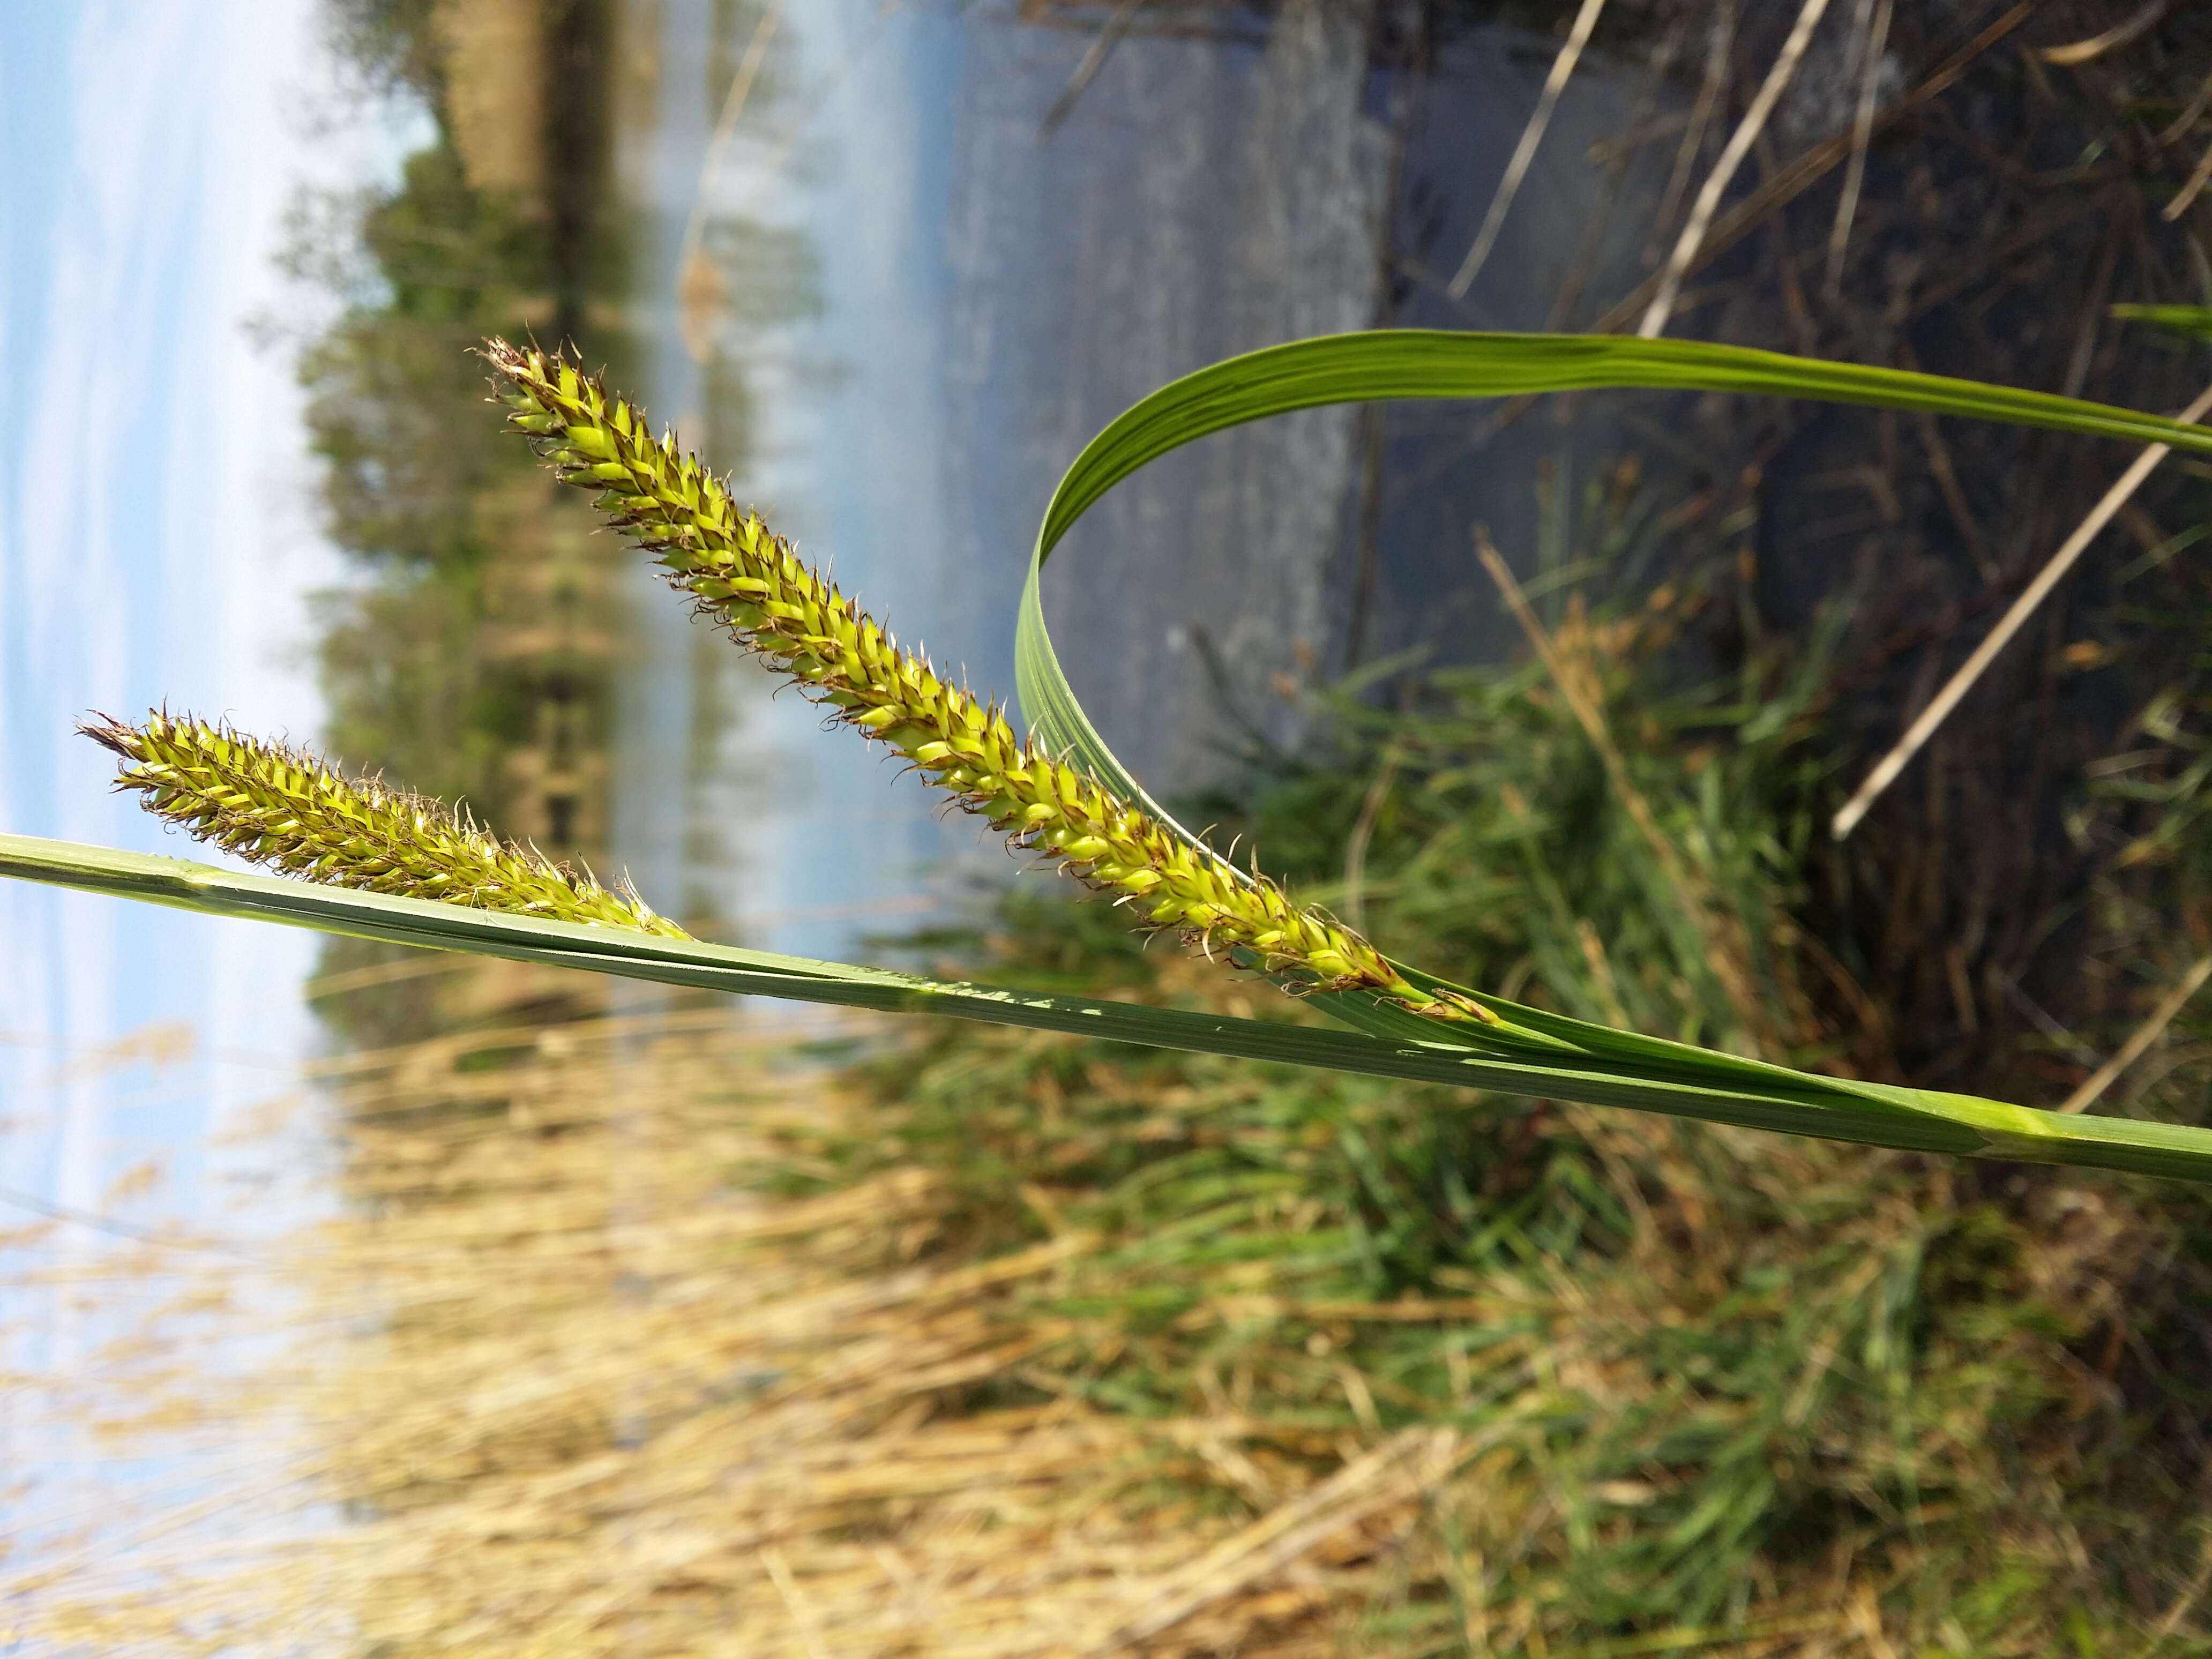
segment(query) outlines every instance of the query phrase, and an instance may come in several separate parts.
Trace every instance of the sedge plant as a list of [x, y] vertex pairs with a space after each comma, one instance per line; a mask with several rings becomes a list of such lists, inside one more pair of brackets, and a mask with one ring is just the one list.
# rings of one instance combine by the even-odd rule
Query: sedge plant
[[1257, 872], [1237, 868], [1157, 806], [1091, 727], [1054, 659], [1040, 604], [1042, 566], [1080, 514], [1117, 482], [1179, 445], [1240, 422], [1327, 404], [1397, 398], [1463, 398], [1613, 386], [1778, 394], [1991, 418], [2212, 454], [2212, 428], [2047, 394], [1696, 343], [1585, 337], [1382, 331], [1301, 341], [1216, 365], [1154, 392], [1110, 424], [1075, 460], [1048, 506], [1023, 595], [1016, 654], [1025, 732], [1000, 705], [951, 684], [821, 575], [641, 411], [566, 358], [493, 340], [484, 350], [509, 418], [563, 480], [591, 490], [609, 521], [659, 561], [678, 591], [844, 725], [890, 748], [963, 807], [1158, 927], [1234, 966], [1261, 971], [1352, 1029], [1247, 1019], [968, 985], [705, 944], [688, 938], [639, 900], [492, 837], [464, 816], [236, 732], [158, 712], [138, 727], [107, 720], [90, 729], [126, 761], [119, 781], [169, 823], [283, 875], [270, 878], [91, 848], [0, 835], [0, 872], [200, 910], [712, 988], [865, 1007], [927, 1011], [1190, 1050], [1457, 1084], [1922, 1151], [2008, 1157], [2212, 1181], [2212, 1130], [2050, 1113], [1972, 1097], [1826, 1077], [1560, 1016], [1422, 973]]
[[317, 757], [196, 718], [155, 710], [136, 727], [106, 716], [81, 724], [79, 730], [123, 760], [116, 787], [137, 793], [146, 811], [241, 859], [307, 879], [367, 892], [404, 895], [465, 906], [687, 939], [685, 930], [656, 913], [634, 893], [609, 891], [592, 877], [488, 833], [460, 809], [368, 779], [349, 779]]
[[564, 481], [592, 491], [610, 520], [665, 568], [672, 584], [745, 647], [830, 709], [835, 719], [901, 755], [929, 781], [1021, 845], [1066, 866], [1090, 888], [1136, 906], [1147, 926], [1179, 930], [1189, 943], [1249, 954], [1291, 986], [1372, 991], [1419, 1013], [1449, 1019], [1496, 1018], [1468, 997], [1415, 986], [1360, 936], [1320, 912], [1293, 904], [1279, 886], [1255, 872], [1246, 875], [1012, 727], [1002, 708], [951, 683], [798, 556], [788, 542], [733, 504], [725, 486], [666, 433], [655, 442], [641, 412], [571, 363], [494, 339], [485, 355], [503, 381], [511, 420]]

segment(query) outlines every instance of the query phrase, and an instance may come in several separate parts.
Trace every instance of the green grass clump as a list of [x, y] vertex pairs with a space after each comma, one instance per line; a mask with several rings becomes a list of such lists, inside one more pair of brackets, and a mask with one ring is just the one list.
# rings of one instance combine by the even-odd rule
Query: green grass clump
[[[1211, 1454], [1164, 1462], [1158, 1480], [1191, 1513], [1264, 1515], [1399, 1431], [1436, 1425], [1458, 1436], [1453, 1471], [1418, 1507], [1341, 1549], [1338, 1639], [1361, 1655], [1630, 1653], [1758, 1642], [1754, 1651], [2124, 1655], [2203, 1651], [2203, 1620], [2185, 1595], [2212, 1536], [2161, 1436], [2185, 1432], [2199, 1393], [2186, 1368], [2141, 1364], [2136, 1331], [2178, 1352], [2185, 1307], [2205, 1290], [2194, 1200], [1653, 1118], [1361, 1080], [962, 1028], [880, 1073], [866, 1139], [808, 1148], [816, 1182], [921, 1163], [950, 1188], [934, 1257], [987, 1260], [1052, 1237], [1094, 1240], [1004, 1316], [1037, 1357], [972, 1401], [979, 1411], [1041, 1395], [1155, 1422], [1206, 1418], [1226, 1425]], [[1678, 622], [1706, 605], [1693, 585], [1653, 605], [1594, 616], [1566, 605], [1549, 643], [1597, 705], [1642, 808], [1626, 805], [1546, 668], [1439, 674], [1395, 714], [1347, 702], [1340, 754], [1249, 799], [1247, 816], [1313, 890], [1341, 900], [1346, 836], [1365, 837], [1361, 902], [1458, 977], [1517, 988], [1562, 1011], [1814, 1065], [1870, 1039], [1800, 919], [1823, 800], [1815, 659], [1759, 656], [1686, 682]], [[1139, 958], [1067, 907], [1034, 900], [1011, 915], [995, 971], [1042, 983], [1121, 978], [1134, 994], [1226, 1007], [1237, 994], [1177, 961]], [[1750, 951], [1767, 993], [1747, 1005], [1717, 951]]]
[[[1621, 772], [1617, 781], [1545, 664], [1440, 672], [1398, 712], [1346, 695], [1332, 702], [1336, 741], [1322, 762], [1291, 763], [1239, 818], [1325, 900], [1358, 902], [1376, 929], [1442, 971], [1582, 1019], [1802, 1064], [1811, 1031], [1794, 921], [1824, 767], [1806, 714], [1821, 687], [1822, 646], [1747, 661], [1686, 691], [1655, 691], [1676, 673], [1683, 613], [1705, 611], [1708, 596], [1670, 586], [1638, 608], [1594, 618], [1571, 600], [1547, 642], [1574, 695], [1597, 711]], [[1366, 843], [1355, 885], [1346, 848], [1356, 838]]]

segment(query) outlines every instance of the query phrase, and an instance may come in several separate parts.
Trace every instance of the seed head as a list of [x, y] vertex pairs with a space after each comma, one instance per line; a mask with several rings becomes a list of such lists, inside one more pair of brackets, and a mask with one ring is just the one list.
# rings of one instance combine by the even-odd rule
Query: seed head
[[100, 715], [78, 728], [125, 760], [115, 787], [137, 792], [146, 810], [247, 860], [331, 885], [684, 939], [685, 932], [631, 895], [607, 890], [590, 877], [489, 834], [465, 814], [434, 800], [387, 787], [376, 779], [349, 780], [315, 757], [191, 718], [153, 710], [141, 727]]
[[1493, 1018], [1470, 1001], [1431, 994], [1413, 985], [1363, 938], [1320, 913], [1297, 906], [1271, 880], [1243, 877], [1015, 731], [999, 703], [981, 702], [938, 675], [924, 658], [899, 647], [889, 631], [797, 557], [788, 542], [733, 503], [726, 488], [667, 433], [652, 440], [643, 414], [563, 357], [492, 340], [485, 349], [512, 421], [564, 481], [596, 492], [598, 507], [665, 568], [672, 585], [845, 724], [902, 755], [927, 779], [1023, 846], [1060, 864], [1092, 888], [1129, 902], [1148, 927], [1177, 931], [1188, 944], [1241, 949], [1293, 988], [1377, 991], [1417, 1011], [1444, 1018]]

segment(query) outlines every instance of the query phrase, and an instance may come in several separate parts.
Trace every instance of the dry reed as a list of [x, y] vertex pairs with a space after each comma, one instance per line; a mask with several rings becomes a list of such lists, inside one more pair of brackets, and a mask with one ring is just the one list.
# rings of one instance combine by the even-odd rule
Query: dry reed
[[[1332, 1653], [1330, 1613], [1357, 1600], [1360, 1565], [1401, 1533], [1457, 1457], [1450, 1431], [1403, 1434], [1257, 1516], [1175, 1491], [1176, 1479], [1241, 1461], [1249, 1426], [1202, 1417], [1134, 1421], [1018, 1382], [1076, 1328], [1024, 1305], [1104, 1246], [1087, 1232], [975, 1261], [934, 1251], [949, 1201], [940, 1176], [908, 1166], [799, 1197], [746, 1190], [763, 1168], [804, 1176], [791, 1139], [847, 1108], [805, 1067], [776, 1080], [771, 1042], [682, 1016], [618, 1029], [549, 1028], [520, 1066], [483, 1070], [481, 1045], [448, 1040], [348, 1070], [343, 1216], [283, 1249], [296, 1342], [243, 1388], [153, 1368], [143, 1397], [100, 1426], [111, 1436], [223, 1433], [294, 1449], [277, 1472], [216, 1507], [299, 1516], [281, 1539], [211, 1563], [203, 1540], [216, 1510], [129, 1551], [27, 1560], [0, 1583], [21, 1638], [209, 1656], [258, 1642], [362, 1652], [512, 1654], [948, 1655], [976, 1659], [1132, 1650], [1165, 1655]], [[179, 1297], [207, 1304], [237, 1267], [210, 1265]]]

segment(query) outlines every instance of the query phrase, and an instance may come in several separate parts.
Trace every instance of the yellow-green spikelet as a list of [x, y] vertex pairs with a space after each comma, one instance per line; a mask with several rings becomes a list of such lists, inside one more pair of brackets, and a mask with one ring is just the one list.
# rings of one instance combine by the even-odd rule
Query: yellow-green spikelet
[[116, 787], [137, 791], [145, 809], [252, 862], [331, 885], [686, 939], [685, 931], [628, 895], [610, 891], [588, 877], [493, 836], [448, 806], [367, 780], [349, 780], [314, 757], [187, 716], [153, 711], [140, 728], [106, 717], [79, 728], [129, 763], [118, 774]]
[[1431, 996], [1407, 981], [1363, 938], [1321, 914], [1297, 906], [1272, 881], [1242, 877], [1016, 732], [998, 705], [984, 703], [944, 679], [804, 562], [752, 513], [738, 510], [722, 484], [667, 434], [653, 441], [642, 414], [564, 359], [494, 340], [485, 354], [502, 378], [510, 418], [566, 482], [599, 491], [598, 505], [742, 645], [769, 659], [847, 722], [900, 752], [934, 783], [1024, 845], [1058, 860], [1091, 887], [1139, 904], [1149, 925], [1178, 930], [1188, 942], [1247, 950], [1272, 972], [1306, 987], [1373, 989], [1424, 1012], [1450, 1018], [1492, 1018], [1474, 1004]]

